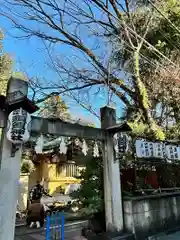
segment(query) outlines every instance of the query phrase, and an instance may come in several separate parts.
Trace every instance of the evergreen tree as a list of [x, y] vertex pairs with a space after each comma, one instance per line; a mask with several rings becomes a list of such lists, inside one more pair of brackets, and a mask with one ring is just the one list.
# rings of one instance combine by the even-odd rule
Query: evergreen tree
[[87, 215], [85, 214], [90, 214], [95, 213], [99, 211], [103, 211], [104, 207], [104, 200], [103, 179], [103, 167], [102, 158], [94, 158], [92, 157], [87, 161], [85, 170], [83, 170], [78, 178], [81, 179], [81, 185], [80, 189], [72, 193], [72, 197], [79, 200], [82, 204], [82, 206], [81, 213]]
[[70, 115], [68, 111], [68, 108], [64, 101], [58, 96], [53, 96], [49, 98], [42, 104], [40, 111], [40, 115], [43, 117], [52, 118], [58, 118], [62, 120], [66, 120], [70, 119]]

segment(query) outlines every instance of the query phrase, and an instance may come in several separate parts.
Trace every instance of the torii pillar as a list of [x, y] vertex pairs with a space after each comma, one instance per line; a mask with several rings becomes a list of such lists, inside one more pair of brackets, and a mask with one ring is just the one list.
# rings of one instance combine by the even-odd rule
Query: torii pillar
[[[22, 145], [18, 145], [18, 150], [12, 154], [12, 143], [8, 140], [6, 136], [7, 128], [7, 113], [5, 112], [5, 116], [4, 127], [2, 132], [1, 145], [0, 173], [0, 240], [14, 240], [15, 223], [17, 203], [18, 185], [20, 175], [21, 163], [22, 149]], [[28, 91], [28, 83], [24, 81], [19, 79], [15, 79], [11, 78], [8, 84], [7, 96], [12, 93], [16, 91], [20, 91], [26, 98]]]
[[[115, 154], [113, 137], [114, 133], [110, 131], [106, 131], [106, 138], [103, 145], [104, 145], [103, 151], [104, 177], [104, 198], [105, 204], [106, 226], [106, 231], [114, 232], [123, 232], [124, 228], [123, 214], [122, 201], [121, 187], [120, 172], [119, 160], [117, 159], [116, 158]], [[107, 130], [108, 128], [116, 126], [116, 110], [110, 107], [106, 106], [102, 108], [101, 109], [101, 128]]]

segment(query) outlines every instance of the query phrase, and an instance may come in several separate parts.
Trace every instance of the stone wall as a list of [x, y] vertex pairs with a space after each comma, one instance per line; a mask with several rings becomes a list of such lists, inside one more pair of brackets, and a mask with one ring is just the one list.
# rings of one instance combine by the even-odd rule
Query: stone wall
[[123, 205], [124, 203], [124, 215], [125, 229], [127, 232], [135, 234], [136, 239], [140, 240], [144, 240], [147, 236], [152, 236], [163, 231], [174, 228], [180, 225], [180, 191], [175, 193], [167, 193], [155, 195], [138, 197], [134, 197], [132, 198], [128, 197], [124, 198]]

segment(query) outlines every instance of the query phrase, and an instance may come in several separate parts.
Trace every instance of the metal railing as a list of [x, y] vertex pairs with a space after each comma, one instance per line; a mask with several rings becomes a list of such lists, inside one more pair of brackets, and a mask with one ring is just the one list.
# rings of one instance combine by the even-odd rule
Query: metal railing
[[46, 240], [64, 240], [64, 216], [63, 214], [59, 212], [54, 212], [56, 213], [52, 213], [52, 215], [48, 215], [46, 221]]

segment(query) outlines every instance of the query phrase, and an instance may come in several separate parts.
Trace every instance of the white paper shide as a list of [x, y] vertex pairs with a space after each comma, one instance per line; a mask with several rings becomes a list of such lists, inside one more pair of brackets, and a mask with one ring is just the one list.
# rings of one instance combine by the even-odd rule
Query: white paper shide
[[99, 150], [98, 143], [96, 142], [94, 143], [93, 152], [93, 157], [99, 157]]
[[61, 137], [61, 142], [60, 143], [59, 150], [60, 154], [66, 154], [67, 152], [67, 146], [65, 140], [65, 138], [63, 137]]
[[42, 134], [41, 134], [39, 138], [38, 138], [36, 143], [35, 150], [36, 154], [42, 154], [43, 150], [44, 142], [44, 138]]
[[85, 140], [83, 138], [82, 147], [82, 153], [86, 156], [88, 152], [88, 147]]

